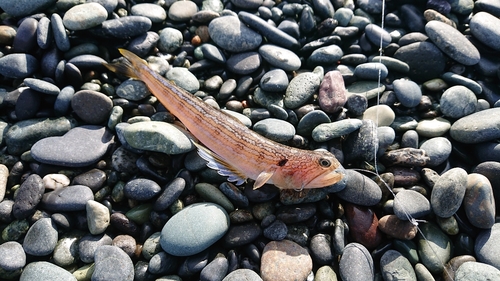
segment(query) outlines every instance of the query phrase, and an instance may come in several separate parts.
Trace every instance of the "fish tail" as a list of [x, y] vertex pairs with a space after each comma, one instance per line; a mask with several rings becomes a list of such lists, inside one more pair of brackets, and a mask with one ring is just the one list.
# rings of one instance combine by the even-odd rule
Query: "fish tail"
[[139, 57], [135, 54], [125, 49], [119, 48], [119, 52], [127, 59], [116, 62], [103, 64], [107, 69], [117, 74], [136, 79], [139, 79], [138, 70], [142, 66], [146, 65], [146, 62]]

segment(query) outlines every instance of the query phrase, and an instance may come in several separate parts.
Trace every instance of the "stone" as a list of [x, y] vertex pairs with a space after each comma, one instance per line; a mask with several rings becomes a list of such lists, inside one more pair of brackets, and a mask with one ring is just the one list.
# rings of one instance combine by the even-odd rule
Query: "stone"
[[95, 252], [95, 266], [94, 271], [92, 274], [92, 281], [134, 281], [134, 266], [131, 259], [124, 251], [117, 247], [108, 245], [104, 245], [97, 248]]
[[293, 52], [285, 48], [271, 44], [264, 44], [259, 47], [258, 52], [262, 57], [264, 61], [277, 68], [281, 69], [285, 71], [294, 71], [299, 69], [301, 65], [301, 61], [299, 57]]
[[473, 144], [493, 140], [500, 137], [500, 130], [495, 125], [500, 119], [500, 108], [492, 108], [477, 112], [461, 118], [452, 124], [450, 131], [451, 138], [463, 143], [471, 143]]
[[58, 240], [58, 236], [57, 227], [53, 221], [49, 218], [41, 218], [32, 225], [26, 234], [23, 243], [23, 248], [26, 253], [33, 256], [44, 256], [48, 255], [53, 252], [54, 249]]
[[249, 281], [262, 281], [262, 280], [258, 274], [253, 271], [249, 269], [235, 269], [237, 270], [233, 271], [226, 276], [222, 281], [238, 281], [242, 280]]
[[442, 95], [440, 101], [440, 108], [445, 116], [457, 119], [468, 115], [475, 112], [477, 104], [477, 100], [476, 96], [472, 91], [465, 87], [460, 85], [458, 86], [453, 86], [447, 89]]
[[494, 280], [500, 278], [500, 270], [490, 265], [478, 262], [465, 262], [458, 268], [455, 274], [455, 281], [478, 280]]
[[486, 12], [479, 12], [474, 14], [470, 21], [470, 26], [471, 32], [475, 38], [476, 38], [481, 42], [494, 50], [499, 51], [500, 49], [500, 32], [497, 27], [500, 22], [498, 18], [491, 14]]
[[89, 200], [86, 204], [87, 222], [90, 233], [94, 235], [101, 234], [106, 230], [109, 225], [110, 221], [110, 212], [108, 208], [102, 204], [93, 200]]
[[474, 250], [477, 261], [488, 264], [495, 267], [495, 268], [500, 269], [500, 248], [498, 245], [500, 238], [500, 224], [496, 223], [490, 228], [492, 229], [483, 230], [479, 233], [475, 241]]
[[42, 198], [41, 205], [45, 209], [56, 212], [73, 211], [80, 211], [85, 210], [87, 201], [94, 199], [94, 195], [92, 191], [89, 187], [81, 185], [72, 185], [67, 187], [58, 189], [50, 192], [45, 193]]
[[45, 191], [42, 180], [38, 174], [32, 174], [23, 182], [17, 191], [12, 208], [12, 214], [15, 218], [19, 220], [24, 219], [34, 214], [38, 205], [40, 202]]
[[20, 277], [20, 281], [44, 280], [65, 281], [76, 281], [77, 279], [69, 272], [63, 268], [51, 263], [44, 261], [35, 261], [37, 262], [32, 262], [27, 265], [24, 269]]
[[410, 108], [418, 105], [422, 97], [422, 92], [419, 86], [414, 82], [410, 80], [400, 79], [396, 79], [398, 80], [393, 81], [393, 85], [396, 96], [403, 106]]
[[385, 280], [396, 280], [400, 279], [411, 281], [418, 281], [410, 261], [397, 251], [393, 250], [389, 250], [383, 254], [380, 261], [381, 271], [382, 275]]
[[31, 76], [34, 72], [38, 70], [39, 66], [38, 60], [33, 56], [29, 54], [19, 53], [15, 53], [6, 55], [0, 58], [0, 74], [6, 77], [11, 78], [17, 78], [22, 79]]
[[351, 203], [363, 206], [372, 206], [376, 204], [381, 200], [382, 196], [382, 192], [380, 188], [374, 181], [367, 177], [356, 171], [347, 169], [345, 173], [347, 180], [346, 188], [336, 193], [337, 196], [342, 199]]
[[379, 223], [378, 226], [381, 231], [390, 236], [398, 239], [407, 240], [411, 240], [416, 236], [417, 232], [417, 226], [411, 222], [407, 220], [401, 220], [395, 215], [386, 215], [379, 219]]
[[432, 212], [431, 205], [429, 201], [425, 196], [420, 193], [413, 190], [402, 190], [395, 195], [394, 202], [394, 212], [397, 217], [402, 220], [408, 221], [414, 219], [422, 218], [428, 215]]
[[420, 229], [423, 233], [418, 235], [418, 253], [422, 263], [434, 274], [443, 273], [445, 262], [451, 258], [452, 247], [450, 238], [439, 229], [438, 227], [431, 223], [420, 224]]
[[262, 36], [248, 27], [239, 20], [238, 17], [232, 16], [225, 16], [223, 17], [219, 17], [212, 20], [209, 25], [209, 33], [211, 38], [216, 44], [218, 46], [230, 52], [242, 52], [254, 49], [262, 44]]
[[346, 245], [344, 249], [341, 257], [339, 263], [339, 271], [341, 279], [345, 281], [369, 280], [373, 280], [375, 276], [375, 271], [373, 261], [373, 259], [367, 249], [362, 245], [358, 243], [353, 242]]
[[264, 247], [261, 260], [261, 274], [262, 280], [266, 281], [305, 280], [312, 269], [312, 260], [307, 250], [303, 248], [294, 242], [287, 240], [280, 241], [271, 241]]
[[467, 184], [467, 172], [461, 168], [453, 168], [442, 174], [433, 187], [430, 200], [432, 208], [435, 214], [440, 217], [445, 218], [451, 217], [460, 207], [464, 198]]
[[83, 30], [91, 28], [97, 26], [105, 21], [108, 15], [108, 13], [102, 5], [98, 3], [85, 3], [83, 4], [74, 6], [65, 13], [63, 18], [63, 22], [64, 26], [70, 30]]

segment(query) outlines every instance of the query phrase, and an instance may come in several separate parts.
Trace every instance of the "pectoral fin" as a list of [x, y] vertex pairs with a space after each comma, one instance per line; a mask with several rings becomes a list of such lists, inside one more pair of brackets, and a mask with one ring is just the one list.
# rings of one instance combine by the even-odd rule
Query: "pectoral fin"
[[246, 181], [247, 177], [242, 173], [229, 164], [222, 158], [206, 148], [194, 142], [192, 143], [197, 147], [199, 156], [204, 160], [208, 161], [207, 166], [212, 169], [216, 170], [219, 174], [223, 176], [228, 177], [227, 180], [231, 182], [236, 182], [237, 185], [241, 185]]
[[256, 179], [254, 183], [253, 189], [255, 190], [261, 187], [266, 183], [269, 181], [269, 180], [274, 174], [277, 168], [278, 167], [274, 166], [260, 173]]

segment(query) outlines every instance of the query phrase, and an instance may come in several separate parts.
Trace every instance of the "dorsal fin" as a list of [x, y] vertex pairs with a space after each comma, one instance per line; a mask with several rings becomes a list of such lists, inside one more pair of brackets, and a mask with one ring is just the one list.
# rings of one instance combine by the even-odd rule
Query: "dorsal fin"
[[237, 185], [241, 185], [246, 181], [247, 177], [242, 173], [229, 164], [222, 158], [206, 148], [194, 142], [192, 143], [197, 147], [199, 156], [204, 160], [208, 161], [207, 166], [212, 169], [217, 170], [219, 174], [226, 177], [229, 182], [236, 182]]

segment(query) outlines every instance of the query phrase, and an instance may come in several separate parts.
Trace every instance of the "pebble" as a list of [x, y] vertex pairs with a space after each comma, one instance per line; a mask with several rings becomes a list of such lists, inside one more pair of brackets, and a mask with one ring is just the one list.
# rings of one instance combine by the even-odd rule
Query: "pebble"
[[209, 202], [215, 203], [216, 204], [222, 207], [229, 213], [235, 210], [234, 206], [228, 198], [216, 187], [210, 184], [204, 183], [199, 183], [195, 185], [195, 189], [202, 198]]
[[196, 12], [198, 12], [198, 8], [196, 4], [196, 3], [189, 1], [184, 2], [180, 2], [176, 1], [177, 2], [172, 3], [168, 11], [168, 16], [171, 20], [181, 22], [185, 21], [189, 21]]
[[416, 236], [417, 232], [417, 227], [411, 222], [407, 220], [401, 220], [395, 215], [386, 215], [379, 219], [379, 223], [378, 226], [381, 231], [386, 234], [392, 237], [402, 240], [412, 240]]
[[63, 237], [58, 240], [55, 248], [53, 254], [54, 261], [57, 265], [62, 267], [69, 266], [75, 264], [78, 260], [78, 242], [81, 236], [71, 234], [66, 237]]
[[194, 93], [200, 89], [200, 84], [198, 80], [195, 75], [185, 68], [179, 67], [173, 67], [167, 72], [166, 77], [167, 79], [171, 80], [178, 86], [190, 93]]
[[151, 95], [151, 94], [144, 83], [144, 82], [136, 80], [126, 80], [118, 86], [115, 90], [117, 95], [120, 97], [130, 100], [135, 101], [139, 101]]
[[373, 259], [367, 249], [362, 245], [358, 243], [353, 242], [346, 245], [343, 252], [339, 262], [339, 271], [341, 279], [345, 281], [364, 280], [373, 280], [375, 276], [375, 270], [374, 266]]
[[33, 56], [29, 54], [19, 53], [13, 53], [15, 54], [10, 54], [0, 57], [0, 74], [8, 78], [13, 78], [22, 79], [31, 76], [34, 72], [38, 70], [39, 66], [38, 60]]
[[500, 135], [500, 130], [495, 126], [500, 118], [500, 109], [496, 108], [492, 108], [473, 113], [467, 116], [461, 118], [454, 122], [450, 129], [450, 134], [453, 139], [463, 143], [471, 143], [473, 144], [497, 139]]
[[452, 144], [447, 138], [443, 137], [436, 137], [427, 140], [421, 143], [420, 149], [424, 150], [429, 159], [427, 162], [427, 166], [431, 167], [435, 167], [445, 162], [449, 157], [452, 151]]
[[95, 235], [87, 234], [81, 238], [78, 242], [78, 250], [79, 256], [81, 261], [85, 263], [91, 263], [95, 261], [94, 257], [96, 250], [102, 246], [107, 245], [112, 245], [112, 238], [105, 234]]
[[85, 122], [91, 124], [100, 124], [107, 120], [113, 105], [111, 100], [105, 95], [99, 92], [94, 91], [90, 90], [80, 90], [73, 95], [71, 102], [71, 106], [77, 115]]
[[37, 261], [28, 264], [24, 269], [20, 277], [19, 281], [40, 280], [68, 281], [75, 281], [77, 280], [70, 272], [63, 268], [48, 262], [44, 261]]
[[182, 34], [179, 30], [172, 28], [167, 27], [163, 29], [159, 32], [159, 36], [158, 47], [161, 51], [168, 52], [173, 52], [180, 48], [183, 39]]
[[7, 279], [13, 279], [8, 277], [9, 275], [13, 277], [18, 276], [23, 268], [26, 264], [26, 255], [21, 244], [15, 241], [9, 241], [1, 244], [0, 247], [0, 272], [4, 274]]
[[92, 274], [92, 280], [99, 281], [103, 280], [110, 281], [130, 281], [134, 280], [134, 266], [131, 259], [124, 251], [119, 248], [115, 246], [106, 245], [102, 245], [96, 249], [95, 254], [95, 266], [94, 271]]
[[262, 57], [264, 61], [275, 67], [282, 69], [286, 71], [295, 71], [299, 69], [301, 65], [301, 61], [299, 57], [293, 52], [285, 48], [271, 44], [264, 44], [259, 47], [258, 52]]
[[272, 92], [283, 92], [287, 87], [289, 82], [285, 71], [281, 69], [275, 69], [267, 72], [263, 75], [259, 84], [262, 89], [262, 90]]
[[354, 75], [359, 79], [373, 80], [378, 81], [380, 75], [380, 79], [384, 79], [388, 76], [388, 71], [387, 67], [383, 64], [376, 62], [367, 62], [369, 63], [364, 63], [357, 66], [354, 70]]
[[500, 51], [499, 42], [500, 44], [500, 31], [496, 28], [500, 22], [498, 18], [491, 14], [486, 12], [481, 11], [473, 15], [470, 21], [470, 30], [474, 37], [480, 41], [480, 42], [497, 51]]
[[31, 149], [31, 154], [34, 159], [43, 163], [68, 167], [82, 167], [95, 163], [107, 152], [108, 148], [113, 142], [113, 136], [107, 128], [93, 125], [84, 125], [84, 126], [73, 128], [61, 137], [47, 137], [36, 142]]
[[389, 126], [394, 122], [396, 114], [394, 112], [389, 106], [381, 104], [382, 105], [376, 105], [366, 109], [363, 113], [362, 115], [362, 119], [365, 120], [369, 120], [373, 121], [375, 125], [379, 127], [384, 126]]
[[318, 142], [323, 142], [328, 141], [332, 139], [338, 138], [351, 133], [360, 128], [363, 124], [361, 120], [357, 119], [347, 119], [329, 123], [324, 123], [320, 124], [314, 128], [311, 134], [313, 139]]
[[334, 113], [339, 111], [345, 104], [347, 100], [346, 91], [343, 78], [339, 71], [328, 71], [324, 76], [319, 88], [318, 95], [318, 102], [321, 109], [327, 113]]
[[239, 20], [238, 17], [232, 16], [224, 16], [212, 20], [209, 25], [209, 33], [212, 40], [214, 41], [216, 45], [228, 51], [237, 53], [256, 49], [262, 42], [262, 36], [248, 27]]
[[110, 221], [110, 214], [108, 208], [102, 204], [93, 200], [89, 200], [86, 204], [87, 222], [90, 233], [94, 235], [101, 234], [106, 230], [109, 225]]
[[19, 220], [24, 219], [34, 214], [36, 210], [37, 206], [41, 200], [45, 190], [43, 185], [42, 178], [36, 174], [32, 174], [23, 182], [17, 191], [12, 208], [12, 214], [15, 218]]
[[53, 221], [49, 218], [41, 218], [33, 224], [27, 232], [23, 242], [23, 248], [26, 253], [33, 256], [44, 256], [48, 255], [53, 252], [54, 249], [58, 240], [58, 236], [57, 227]]
[[89, 187], [81, 185], [73, 185], [62, 188], [49, 192], [47, 192], [43, 195], [41, 203], [42, 207], [55, 212], [76, 211], [80, 211], [85, 210], [87, 201], [94, 199], [94, 195], [92, 191]]
[[65, 13], [63, 19], [63, 24], [67, 29], [76, 31], [79, 30], [85, 30], [97, 26], [101, 24], [107, 19], [108, 13], [106, 9], [100, 4], [91, 2], [92, 3], [86, 3], [74, 6]]
[[500, 278], [500, 271], [499, 269], [487, 264], [476, 262], [465, 262], [458, 268], [455, 274], [455, 281], [462, 281], [474, 279], [477, 280], [494, 280]]
[[468, 88], [472, 91], [474, 92], [474, 94], [478, 95], [482, 93], [482, 89], [481, 85], [473, 80], [463, 76], [456, 74], [452, 72], [447, 72], [442, 75], [443, 80], [450, 83], [451, 84], [457, 84], [462, 85]]
[[320, 110], [313, 110], [304, 115], [299, 121], [297, 125], [297, 132], [299, 135], [306, 136], [310, 136], [312, 132], [315, 127], [321, 124], [328, 123], [332, 122], [331, 121], [327, 114]]
[[216, 204], [210, 203], [196, 203], [185, 208], [171, 218], [163, 228], [161, 233], [160, 240], [161, 245], [164, 251], [172, 255], [179, 256], [190, 256], [201, 252], [209, 247], [218, 240], [228, 231], [229, 225], [229, 218], [225, 210]]
[[69, 50], [71, 47], [68, 34], [66, 32], [65, 27], [63, 23], [63, 20], [59, 14], [55, 13], [51, 16], [50, 22], [51, 20], [52, 31], [57, 49], [64, 52]]
[[228, 274], [222, 281], [237, 281], [241, 280], [256, 281], [262, 281], [262, 280], [259, 275], [252, 270], [243, 268], [241, 269], [237, 269]]
[[456, 61], [465, 65], [474, 65], [478, 63], [480, 58], [479, 50], [456, 29], [445, 23], [438, 21], [430, 21], [425, 26], [425, 30], [431, 41], [447, 55]]
[[252, 242], [260, 236], [262, 235], [262, 231], [258, 224], [254, 222], [247, 223], [236, 225], [232, 225], [224, 237], [224, 244], [228, 247], [236, 247], [248, 244]]
[[308, 72], [306, 73], [302, 73], [298, 75], [291, 80], [289, 85], [286, 90], [284, 100], [284, 104], [287, 108], [294, 109], [299, 107], [308, 101], [314, 94], [318, 89], [321, 83], [321, 79], [316, 73], [312, 72]]
[[463, 206], [470, 223], [476, 227], [483, 229], [488, 229], [492, 227], [495, 222], [495, 203], [491, 184], [487, 177], [480, 174], [472, 173], [468, 175], [467, 184]]
[[451, 127], [451, 123], [447, 119], [440, 117], [436, 117], [438, 118], [420, 120], [417, 125], [415, 129], [419, 136], [425, 137], [429, 138], [440, 137], [447, 133]]
[[395, 53], [393, 57], [408, 64], [410, 68], [409, 77], [416, 82], [421, 82], [429, 80], [433, 78], [439, 77], [445, 68], [446, 58], [436, 45], [430, 42], [416, 42], [400, 47]]
[[467, 184], [467, 172], [461, 168], [452, 168], [441, 175], [433, 187], [430, 200], [432, 208], [435, 214], [440, 217], [445, 218], [451, 217], [458, 209], [461, 205], [464, 198]]
[[343, 55], [344, 55], [342, 50], [339, 46], [335, 45], [331, 45], [329, 46], [321, 47], [313, 51], [311, 55], [309, 57], [307, 61], [308, 65], [323, 65], [325, 66], [335, 64], [341, 59]]
[[38, 21], [32, 18], [28, 18], [23, 20], [19, 26], [17, 32], [16, 36], [13, 41], [12, 48], [14, 52], [26, 53], [31, 52], [36, 45], [36, 36]]
[[312, 260], [307, 250], [294, 242], [287, 240], [283, 240], [281, 241], [272, 241], [266, 244], [265, 248], [263, 250], [261, 261], [261, 276], [263, 281], [298, 280], [305, 280], [312, 269]]
[[[429, 271], [434, 274], [443, 273], [445, 262], [451, 258], [452, 250], [452, 246], [450, 238], [443, 233], [438, 227], [430, 223], [420, 224], [420, 229], [422, 233], [418, 235], [418, 253], [421, 260], [422, 264], [426, 266]], [[425, 239], [422, 237], [425, 236]]]
[[379, 186], [373, 181], [360, 173], [353, 170], [348, 169], [346, 172], [347, 183], [346, 188], [335, 194], [340, 198], [351, 203], [363, 206], [372, 206], [376, 204], [381, 200], [382, 196], [382, 192]]
[[477, 100], [476, 96], [472, 91], [467, 88], [463, 86], [452, 86], [445, 91], [441, 97], [440, 104], [440, 108], [445, 116], [457, 119], [468, 115], [476, 111], [477, 104]]
[[500, 229], [500, 223], [496, 223], [490, 228], [492, 229], [483, 230], [479, 233], [475, 241], [474, 250], [476, 258], [479, 262], [485, 263], [495, 267], [496, 269], [500, 268], [500, 249], [498, 248], [498, 244]]
[[124, 39], [132, 38], [139, 35], [143, 34], [150, 30], [152, 23], [150, 19], [146, 17], [142, 16], [132, 16], [128, 16], [115, 19], [110, 19], [102, 22], [100, 29], [104, 36], [108, 36], [113, 38]]
[[346, 220], [350, 228], [350, 236], [353, 242], [356, 242], [361, 244], [369, 250], [373, 250], [380, 244], [382, 239], [382, 235], [378, 227], [378, 220], [375, 214], [371, 209], [349, 204], [344, 205]]
[[[150, 19], [154, 23], [161, 23], [167, 18], [167, 14], [165, 10], [159, 5], [151, 3], [138, 3], [140, 4], [133, 5], [130, 10], [132, 15], [144, 16]], [[176, 8], [175, 1], [171, 6], [169, 12], [173, 14], [174, 18], [170, 17], [173, 19], [179, 17], [179, 14], [175, 12], [177, 8]], [[187, 8], [188, 4], [183, 5]]]
[[396, 96], [403, 106], [410, 108], [417, 106], [419, 104], [422, 97], [422, 93], [420, 87], [414, 82], [410, 80], [399, 79], [394, 81], [393, 80], [393, 85]]
[[417, 279], [415, 272], [410, 262], [402, 254], [397, 251], [393, 250], [389, 250], [383, 254], [380, 261], [381, 271], [383, 278], [386, 280], [396, 279], [396, 280], [400, 279], [412, 281], [416, 281]]
[[145, 201], [150, 199], [158, 195], [161, 191], [161, 187], [157, 183], [152, 180], [147, 179], [143, 178], [136, 178], [126, 183], [123, 189], [124, 195], [129, 199]]
[[258, 52], [244, 52], [242, 53], [234, 54], [228, 59], [226, 63], [228, 70], [236, 74], [243, 75], [251, 74], [256, 71], [259, 67], [261, 63], [261, 58]]
[[132, 124], [124, 128], [123, 135], [127, 143], [131, 146], [137, 149], [160, 152], [168, 154], [178, 154], [185, 153], [195, 148], [188, 136], [173, 125], [164, 122], [154, 121], [147, 121]]

